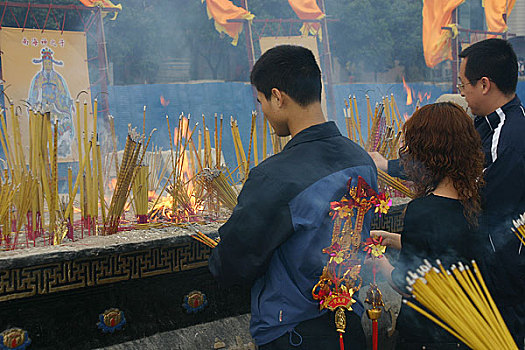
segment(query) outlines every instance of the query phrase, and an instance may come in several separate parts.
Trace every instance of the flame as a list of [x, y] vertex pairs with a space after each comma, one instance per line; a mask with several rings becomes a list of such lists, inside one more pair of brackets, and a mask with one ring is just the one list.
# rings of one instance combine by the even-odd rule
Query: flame
[[160, 98], [160, 102], [163, 107], [167, 107], [169, 105], [170, 101], [171, 100], [166, 100], [161, 94]]
[[112, 178], [108, 184], [109, 189], [112, 191], [114, 191], [116, 187], [117, 182], [117, 178], [115, 177], [113, 178]]
[[429, 92], [425, 92], [423, 96], [425, 98], [426, 98], [427, 101], [430, 100], [431, 96], [431, 93]]
[[156, 196], [156, 195], [155, 191], [153, 191], [149, 190], [148, 193], [148, 201], [154, 201]]
[[403, 78], [402, 76], [403, 86], [407, 94], [406, 105], [411, 105], [413, 102], [412, 95], [412, 91], [410, 87], [406, 84], [404, 76]]
[[405, 123], [409, 118], [409, 115], [405, 112], [403, 115]]
[[[177, 162], [175, 166], [177, 169], [176, 187], [180, 189], [173, 192], [178, 193], [182, 192], [178, 197], [176, 202], [177, 208], [173, 209], [173, 198], [171, 194], [159, 198], [155, 207], [150, 209], [150, 221], [154, 222], [160, 220], [168, 220], [178, 222], [194, 221], [197, 213], [203, 210], [202, 206], [197, 203], [197, 198], [193, 182], [195, 177], [188, 156], [192, 156], [190, 151], [180, 149], [179, 156], [175, 155]], [[151, 202], [155, 202], [155, 193], [151, 190], [148, 195], [153, 197]]]

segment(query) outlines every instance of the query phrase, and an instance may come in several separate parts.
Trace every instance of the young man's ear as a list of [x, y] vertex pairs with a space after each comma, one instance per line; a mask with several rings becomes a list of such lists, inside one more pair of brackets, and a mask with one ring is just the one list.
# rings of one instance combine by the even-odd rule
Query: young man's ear
[[284, 93], [280, 91], [280, 90], [276, 88], [272, 88], [271, 93], [271, 99], [275, 102], [278, 107], [280, 107], [283, 105], [284, 101], [283, 102], [284, 97]]

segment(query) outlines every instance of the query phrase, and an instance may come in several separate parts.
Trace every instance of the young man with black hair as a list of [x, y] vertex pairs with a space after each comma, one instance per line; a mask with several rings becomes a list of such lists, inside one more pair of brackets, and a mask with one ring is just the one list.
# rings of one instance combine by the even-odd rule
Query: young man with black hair
[[[341, 134], [334, 122], [327, 122], [321, 108], [321, 77], [319, 68], [311, 51], [302, 47], [283, 45], [269, 50], [261, 56], [252, 69], [251, 82], [256, 87], [263, 112], [278, 136], [292, 135], [291, 139], [281, 152], [269, 158], [251, 170], [231, 217], [219, 230], [221, 240], [210, 256], [210, 271], [222, 286], [237, 284], [251, 284], [251, 334], [260, 349], [306, 349], [337, 348], [339, 343], [332, 312], [319, 311], [319, 303], [312, 298], [312, 289], [317, 282], [327, 261], [327, 255], [322, 253], [323, 248], [330, 246], [333, 222], [329, 215], [331, 201], [340, 200], [345, 192], [347, 180], [351, 177], [354, 187], [359, 176], [377, 190], [377, 173], [373, 162], [364, 150]], [[353, 306], [354, 312], [347, 312], [347, 325], [344, 341], [351, 349], [366, 349], [366, 343], [361, 323], [362, 305], [358, 300]], [[368, 236], [371, 218], [370, 213], [365, 218], [363, 240]]]
[[[473, 249], [476, 248], [476, 259], [499, 309], [509, 329], [521, 348], [525, 344], [525, 248], [511, 231], [512, 221], [525, 211], [525, 109], [516, 94], [518, 71], [517, 57], [510, 43], [501, 39], [488, 39], [476, 43], [463, 50], [459, 55], [462, 59], [457, 87], [475, 116], [475, 127], [481, 137], [483, 150], [485, 154], [484, 185], [482, 192], [482, 213], [479, 224], [479, 235], [473, 238]], [[371, 154], [378, 168], [388, 172], [391, 176], [404, 177], [403, 171], [398, 160], [388, 161], [376, 153]], [[399, 234], [381, 233], [393, 245], [400, 244]]]

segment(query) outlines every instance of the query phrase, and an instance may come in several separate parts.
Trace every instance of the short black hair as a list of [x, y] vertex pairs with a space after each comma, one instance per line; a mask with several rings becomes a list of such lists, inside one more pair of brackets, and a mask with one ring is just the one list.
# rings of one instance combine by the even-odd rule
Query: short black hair
[[498, 89], [507, 95], [514, 93], [516, 89], [518, 77], [518, 67], [517, 58], [512, 46], [508, 41], [501, 39], [488, 39], [473, 44], [460, 52], [459, 57], [468, 59], [465, 68], [465, 75], [471, 84], [475, 85], [477, 81], [483, 77], [487, 77], [497, 85]]
[[264, 94], [268, 101], [271, 96], [271, 89], [276, 88], [284, 92], [300, 105], [304, 107], [312, 103], [321, 101], [321, 92], [322, 88], [321, 79], [321, 72], [313, 54], [310, 50], [300, 46], [286, 45], [280, 45], [266, 51], [256, 62], [251, 72], [250, 80], [257, 90]]

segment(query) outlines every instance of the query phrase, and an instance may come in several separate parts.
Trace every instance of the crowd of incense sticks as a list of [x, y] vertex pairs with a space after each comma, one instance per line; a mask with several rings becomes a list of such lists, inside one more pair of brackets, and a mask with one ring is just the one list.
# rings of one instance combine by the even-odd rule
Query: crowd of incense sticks
[[[23, 110], [10, 102], [8, 110], [2, 110], [0, 141], [5, 158], [0, 187], [0, 217], [1, 229], [0, 242], [5, 249], [14, 249], [21, 246], [29, 247], [44, 244], [60, 244], [66, 237], [74, 239], [74, 203], [77, 191], [80, 187], [81, 228], [88, 227], [88, 232], [96, 233], [98, 214], [98, 201], [104, 202], [103, 196], [102, 165], [96, 129], [96, 108], [97, 102], [95, 98], [95, 108], [92, 133], [88, 137], [88, 123], [87, 102], [84, 103], [84, 115], [81, 119], [80, 102], [76, 102], [77, 119], [76, 136], [78, 146], [79, 172], [73, 185], [72, 169], [68, 168], [69, 197], [59, 194], [58, 155], [57, 151], [60, 119], [53, 117], [48, 107], [39, 106], [41, 109], [28, 108], [27, 129], [22, 132], [21, 120]], [[27, 135], [27, 141], [23, 143], [23, 135]], [[105, 217], [104, 206], [102, 206], [102, 216]]]
[[[76, 152], [78, 156], [78, 173], [74, 175], [72, 169], [68, 169], [68, 193], [59, 195], [57, 143], [60, 120], [53, 117], [49, 111], [29, 111], [29, 147], [23, 147], [21, 127], [22, 111], [11, 104], [1, 120], [0, 142], [6, 159], [0, 181], [0, 209], [1, 243], [3, 249], [25, 248], [30, 246], [59, 244], [66, 238], [72, 240], [82, 238], [86, 235], [106, 235], [134, 227], [157, 227], [162, 223], [177, 225], [194, 222], [206, 222], [225, 219], [237, 203], [237, 196], [252, 167], [268, 157], [281, 151], [290, 138], [277, 136], [265, 118], [252, 112], [249, 134], [241, 134], [237, 120], [230, 116], [230, 130], [233, 141], [232, 153], [237, 164], [225, 164], [223, 153], [224, 118], [215, 114], [207, 126], [205, 115], [193, 124], [190, 116], [180, 115], [175, 123], [166, 115], [170, 141], [168, 150], [164, 151], [156, 146], [147, 152], [151, 136], [146, 140], [146, 107], [144, 107], [142, 133], [129, 128], [124, 150], [117, 153], [117, 141], [113, 117], [109, 116], [109, 125], [113, 150], [102, 156], [97, 134], [97, 100], [94, 99], [92, 117], [85, 101], [82, 107], [76, 100]], [[376, 104], [373, 113], [368, 96], [366, 121], [361, 119], [354, 96], [346, 101], [345, 118], [348, 136], [369, 151], [376, 150], [388, 158], [394, 158], [399, 144], [403, 122], [392, 95]], [[398, 195], [409, 196], [413, 195], [403, 182], [380, 172], [380, 182]], [[110, 199], [104, 196], [109, 187], [112, 191]], [[132, 218], [126, 217], [126, 212], [133, 212]]]
[[416, 304], [406, 300], [402, 301], [447, 331], [472, 349], [506, 349], [511, 350], [518, 349], [497, 308], [488, 290], [477, 265], [475, 261], [472, 261], [473, 270], [467, 265], [463, 265], [460, 261], [457, 265], [452, 265], [449, 270], [445, 270], [440, 261], [436, 260], [437, 268], [425, 260], [425, 264], [420, 266], [415, 273], [409, 271], [407, 278], [408, 285], [407, 289], [415, 298]]
[[[389, 96], [383, 97], [380, 102], [376, 102], [373, 111], [371, 105], [370, 98], [366, 94], [366, 118], [362, 118], [359, 112], [355, 96], [350, 96], [345, 102], [344, 114], [347, 133], [348, 137], [363, 147], [368, 152], [378, 152], [387, 159], [394, 159], [398, 158], [398, 151], [402, 137], [402, 131], [404, 123], [404, 118], [400, 115], [393, 93]], [[382, 171], [378, 170], [379, 183], [383, 186], [382, 191], [386, 191], [393, 197], [405, 196], [413, 198], [415, 194], [408, 188], [406, 183], [394, 178]]]

